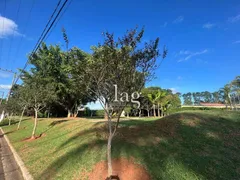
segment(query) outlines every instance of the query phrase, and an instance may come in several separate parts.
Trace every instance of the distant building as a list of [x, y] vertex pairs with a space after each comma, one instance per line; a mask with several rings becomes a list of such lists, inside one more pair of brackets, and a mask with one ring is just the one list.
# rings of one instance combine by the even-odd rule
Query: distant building
[[211, 107], [225, 107], [225, 104], [219, 103], [210, 103], [200, 102], [200, 106]]

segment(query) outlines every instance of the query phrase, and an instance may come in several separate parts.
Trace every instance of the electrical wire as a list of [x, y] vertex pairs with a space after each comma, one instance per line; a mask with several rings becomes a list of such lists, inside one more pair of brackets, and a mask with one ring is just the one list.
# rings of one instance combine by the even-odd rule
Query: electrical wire
[[[27, 18], [24, 31], [23, 30], [23, 34], [25, 34], [28, 26], [29, 24], [30, 19], [31, 21], [30, 17], [31, 19], [32, 10], [34, 6], [35, 2], [35, 0], [33, 0], [32, 3], [29, 13], [27, 17]], [[15, 57], [18, 57], [19, 51], [21, 47], [23, 38], [25, 36], [21, 36], [20, 43], [19, 42]], [[15, 62], [14, 60], [13, 63]]]
[[46, 38], [47, 35], [53, 26], [60, 14], [68, 1], [69, 0], [65, 0], [65, 1], [62, 5], [54, 19], [49, 27], [41, 39], [41, 37], [38, 39], [40, 39], [36, 45], [27, 61], [24, 66], [24, 67], [20, 73], [17, 77], [14, 83], [15, 84], [17, 83], [19, 79], [22, 74], [23, 71], [27, 68], [29, 61], [29, 60], [33, 54], [35, 54], [45, 38]]
[[[2, 19], [3, 17], [2, 28], [3, 26], [2, 31], [1, 35], [2, 34], [1, 36], [5, 35], [4, 34], [4, 19], [6, 18], [4, 18], [6, 10], [6, 0], [4, 2], [4, 9]], [[2, 51], [3, 41], [3, 37], [1, 37], [0, 42], [0, 64], [2, 60], [1, 61], [2, 57]]]
[[[12, 48], [12, 44], [13, 38], [14, 37], [16, 32], [15, 33], [16, 29], [16, 26], [13, 30], [13, 33], [11, 37], [9, 50], [8, 53], [7, 63], [11, 62], [9, 60]], [[19, 0], [19, 3], [16, 16], [16, 24], [18, 22], [19, 14], [20, 9], [22, 0]]]
[[51, 15], [51, 16], [46, 25], [38, 40], [33, 50], [33, 53], [37, 47], [37, 46], [40, 42], [43, 36], [43, 35], [45, 32], [47, 28], [52, 20], [52, 19], [54, 16], [57, 10], [61, 3], [61, 0], [58, 1], [60, 2], [58, 2], [56, 7]]
[[70, 0], [70, 1], [64, 11], [61, 15], [57, 20], [54, 26], [50, 32], [49, 33], [45, 40], [46, 41], [48, 39], [52, 32], [55, 28], [59, 21], [65, 13], [72, 2], [74, 0]]

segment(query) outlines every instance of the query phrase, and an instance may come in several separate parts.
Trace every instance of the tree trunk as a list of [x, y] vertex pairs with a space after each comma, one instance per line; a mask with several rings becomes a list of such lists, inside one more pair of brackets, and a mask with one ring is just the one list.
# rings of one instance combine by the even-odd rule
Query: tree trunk
[[38, 112], [39, 111], [35, 109], [35, 113], [34, 126], [32, 133], [32, 137], [30, 138], [34, 139], [35, 137], [35, 135], [37, 124]]
[[153, 106], [153, 112], [154, 110], [153, 114], [154, 112], [154, 117], [156, 117], [155, 104]]
[[141, 109], [139, 109], [139, 117], [141, 117]]
[[3, 109], [1, 116], [0, 114], [0, 123], [4, 118], [5, 113]]
[[109, 179], [113, 174], [112, 173], [112, 166], [111, 151], [112, 137], [112, 135], [110, 132], [108, 139], [107, 150], [107, 154], [108, 168], [108, 175]]
[[233, 107], [231, 97], [229, 93], [228, 95], [229, 101], [231, 109], [232, 111], [233, 109]]
[[68, 114], [67, 118], [70, 118], [72, 115], [72, 113], [70, 109], [68, 109]]
[[9, 117], [9, 127], [11, 125], [11, 121], [13, 113], [11, 113], [11, 115]]
[[148, 117], [150, 117], [149, 109], [147, 110], [148, 114]]
[[[108, 120], [108, 112], [107, 114], [106, 109], [104, 112], [104, 119], [107, 120]], [[108, 105], [109, 104], [105, 103], [105, 110], [106, 108], [108, 111]]]
[[161, 104], [160, 108], [161, 108], [160, 115], [162, 118], [163, 114], [163, 108]]
[[74, 118], [76, 118], [78, 114], [78, 111], [74, 113]]
[[17, 130], [19, 130], [22, 119], [26, 108], [26, 106], [24, 106], [20, 119], [18, 125]]
[[233, 101], [233, 106], [235, 111], [237, 111], [237, 107], [236, 104], [237, 106], [236, 101], [236, 96], [234, 94]]
[[160, 117], [160, 113], [159, 102], [158, 105], [158, 117]]
[[111, 180], [112, 172], [112, 166], [111, 151], [111, 147], [113, 135], [112, 130], [112, 126], [111, 115], [110, 117], [109, 112], [108, 103], [105, 103], [105, 116], [107, 116], [108, 124], [109, 135], [108, 139], [107, 148], [107, 155], [108, 171], [108, 178], [110, 178], [110, 180]]

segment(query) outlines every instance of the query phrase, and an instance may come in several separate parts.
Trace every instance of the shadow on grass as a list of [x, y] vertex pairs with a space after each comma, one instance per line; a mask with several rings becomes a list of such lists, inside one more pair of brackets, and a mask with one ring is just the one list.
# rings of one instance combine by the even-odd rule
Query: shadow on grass
[[[239, 167], [240, 161], [239, 151], [240, 147], [240, 135], [239, 131], [240, 119], [235, 122], [226, 117], [200, 113], [189, 113], [185, 112], [172, 115], [153, 122], [140, 121], [136, 120], [123, 122], [121, 123], [116, 136], [113, 140], [112, 151], [112, 157], [115, 158], [122, 156], [130, 158], [133, 157], [139, 162], [143, 163], [152, 177], [152, 179], [240, 179], [240, 171]], [[88, 136], [95, 133], [96, 140], [83, 144], [55, 160], [52, 164], [45, 169], [38, 179], [52, 179], [65, 168], [65, 162], [77, 159], [81, 162], [82, 158], [86, 158], [86, 153], [96, 148], [103, 148], [106, 146], [107, 132], [106, 126], [99, 122], [92, 129], [80, 132], [58, 147], [58, 151], [67, 146], [72, 142], [83, 136]], [[97, 150], [92, 158], [97, 162], [100, 160], [99, 155]]]
[[[9, 126], [9, 120], [8, 119], [4, 119], [0, 124], [0, 127]], [[13, 119], [12, 121], [11, 119], [11, 125], [14, 125], [19, 123], [19, 120], [17, 120]], [[25, 118], [21, 120], [23, 121], [22, 122], [26, 121], [27, 120], [32, 119], [30, 118]]]
[[58, 121], [54, 121], [49, 124], [47, 129], [41, 133], [40, 132], [40, 137], [45, 133], [47, 132], [55, 126], [63, 123], [69, 121], [67, 120], [56, 120]]

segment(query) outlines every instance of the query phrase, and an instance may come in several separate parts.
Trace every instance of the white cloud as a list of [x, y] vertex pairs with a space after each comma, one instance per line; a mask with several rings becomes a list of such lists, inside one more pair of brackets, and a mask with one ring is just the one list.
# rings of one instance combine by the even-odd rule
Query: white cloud
[[239, 44], [240, 42], [240, 40], [233, 42], [233, 44]]
[[182, 55], [187, 55], [192, 53], [189, 51], [180, 51], [179, 54]]
[[238, 21], [240, 21], [240, 14], [234, 17], [230, 17], [228, 20], [229, 22], [234, 23]]
[[7, 18], [0, 15], [0, 38], [5, 38], [9, 36], [25, 36], [19, 32], [18, 29], [18, 25], [12, 20]]
[[180, 53], [178, 54], [183, 55], [187, 55], [187, 56], [182, 58], [177, 61], [179, 62], [186, 61], [190, 59], [195, 56], [201, 55], [207, 53], [208, 51], [206, 48], [205, 50], [197, 52], [184, 51], [180, 51]]
[[178, 92], [177, 88], [176, 88], [172, 87], [174, 88], [168, 88], [173, 92], [171, 93], [176, 94]]
[[6, 85], [0, 84], [0, 90], [1, 88], [4, 89], [10, 89], [11, 87], [11, 85]]
[[205, 24], [204, 23], [203, 28], [208, 29], [210, 29], [216, 26], [216, 24], [210, 23], [209, 22]]
[[184, 16], [180, 16], [172, 22], [175, 24], [181, 23], [184, 19]]

